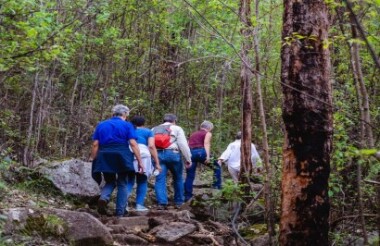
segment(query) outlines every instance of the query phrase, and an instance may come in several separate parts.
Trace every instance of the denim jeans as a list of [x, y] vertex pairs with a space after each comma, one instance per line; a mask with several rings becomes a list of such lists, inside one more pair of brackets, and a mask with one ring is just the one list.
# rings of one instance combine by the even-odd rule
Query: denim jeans
[[127, 185], [128, 189], [128, 198], [132, 193], [133, 187], [135, 183], [135, 179], [137, 184], [136, 191], [136, 205], [140, 205], [144, 206], [144, 203], [147, 191], [148, 186], [147, 177], [146, 175], [137, 173], [130, 173], [132, 174], [128, 174], [128, 181], [129, 181]]
[[172, 174], [173, 178], [174, 194], [174, 203], [177, 205], [182, 205], [184, 201], [183, 193], [184, 191], [182, 172], [183, 172], [183, 165], [179, 151], [167, 150], [158, 150], [158, 156], [162, 170], [160, 174], [156, 176], [155, 189], [156, 197], [158, 204], [163, 205], [168, 205], [167, 186], [166, 188], [167, 175], [168, 169]]
[[103, 173], [103, 175], [105, 180], [105, 184], [101, 191], [101, 194], [100, 199], [105, 200], [108, 202], [110, 200], [113, 190], [117, 187], [116, 209], [116, 213], [115, 211], [116, 216], [120, 216], [124, 215], [125, 209], [127, 202], [127, 191], [128, 177], [128, 173], [126, 172], [122, 172], [124, 173]]
[[185, 194], [185, 201], [189, 200], [193, 195], [193, 185], [196, 173], [197, 164], [200, 163], [204, 163], [206, 160], [207, 155], [205, 149], [203, 148], [198, 148], [196, 149], [191, 149], [191, 155], [192, 163], [191, 167], [186, 170], [186, 177], [184, 185]]
[[[193, 149], [191, 150], [192, 158], [192, 166], [188, 169], [186, 171], [186, 179], [184, 184], [185, 194], [185, 201], [189, 200], [193, 195], [192, 193], [193, 191], [193, 185], [196, 173], [197, 164], [200, 163], [204, 163], [206, 159], [207, 155], [205, 150], [204, 148], [201, 148], [197, 149]], [[221, 166], [216, 162], [218, 161], [214, 161], [213, 164], [213, 182], [212, 187], [217, 189], [221, 189], [222, 180], [221, 177]]]
[[216, 189], [221, 189], [222, 187], [222, 168], [218, 163], [216, 159], [213, 163], [213, 172], [214, 170], [213, 178], [213, 182], [212, 187]]

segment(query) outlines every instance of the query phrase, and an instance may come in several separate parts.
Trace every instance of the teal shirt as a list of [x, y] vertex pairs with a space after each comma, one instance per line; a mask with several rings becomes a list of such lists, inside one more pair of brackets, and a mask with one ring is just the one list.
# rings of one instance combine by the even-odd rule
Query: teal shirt
[[136, 128], [135, 133], [136, 131], [137, 139], [137, 143], [146, 145], [147, 147], [148, 145], [148, 140], [150, 137], [154, 137], [152, 130], [151, 130], [147, 128]]

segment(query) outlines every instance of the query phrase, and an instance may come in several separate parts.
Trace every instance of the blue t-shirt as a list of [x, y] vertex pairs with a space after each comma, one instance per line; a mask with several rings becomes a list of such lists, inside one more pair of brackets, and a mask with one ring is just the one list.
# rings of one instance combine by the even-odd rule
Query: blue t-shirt
[[129, 139], [138, 139], [133, 125], [129, 122], [125, 121], [119, 117], [113, 117], [109, 119], [101, 122], [100, 122], [96, 128], [93, 136], [93, 140], [99, 140], [99, 145], [114, 144], [128, 144]]
[[153, 137], [154, 136], [152, 130], [151, 130], [147, 128], [137, 128], [136, 131], [137, 139], [137, 143], [146, 145], [147, 147], [148, 145], [148, 141], [149, 137]]

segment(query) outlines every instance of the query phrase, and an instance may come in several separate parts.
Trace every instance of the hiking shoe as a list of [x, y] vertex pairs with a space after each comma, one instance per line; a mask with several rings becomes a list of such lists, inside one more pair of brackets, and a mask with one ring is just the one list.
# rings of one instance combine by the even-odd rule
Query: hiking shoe
[[107, 215], [107, 201], [102, 199], [99, 199], [98, 202], [98, 208], [97, 210], [99, 214], [103, 215]]
[[136, 206], [136, 211], [138, 212], [142, 212], [149, 211], [149, 209], [142, 205], [138, 204]]
[[167, 210], [167, 206], [163, 204], [159, 204], [156, 209], [159, 210]]

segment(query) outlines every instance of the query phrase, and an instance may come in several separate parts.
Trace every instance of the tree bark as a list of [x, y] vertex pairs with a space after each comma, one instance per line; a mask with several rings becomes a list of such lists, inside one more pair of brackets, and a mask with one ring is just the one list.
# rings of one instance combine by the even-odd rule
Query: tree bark
[[282, 66], [281, 71], [281, 79], [283, 95], [283, 118], [285, 126], [285, 139], [283, 155], [282, 192], [280, 231], [280, 245], [328, 245], [328, 218], [329, 214], [328, 181], [330, 170], [330, 158], [332, 146], [332, 98], [331, 85], [329, 80], [330, 70], [330, 57], [327, 43], [329, 25], [328, 21], [327, 8], [323, 0], [308, 1], [284, 0], [283, 32], [282, 38], [284, 42], [281, 53]]
[[[241, 128], [242, 132], [241, 147], [241, 153], [240, 180], [245, 184], [250, 184], [250, 178], [252, 171], [251, 151], [252, 133], [251, 125], [252, 109], [252, 87], [251, 83], [253, 76], [251, 69], [251, 62], [248, 55], [250, 50], [252, 50], [252, 39], [253, 35], [252, 24], [250, 20], [251, 16], [250, 0], [240, 0], [239, 14], [240, 20], [243, 26], [241, 30], [241, 34], [243, 38], [243, 41], [241, 49], [241, 55], [242, 61], [240, 77], [242, 101], [242, 123]], [[251, 189], [248, 185], [246, 189]]]

